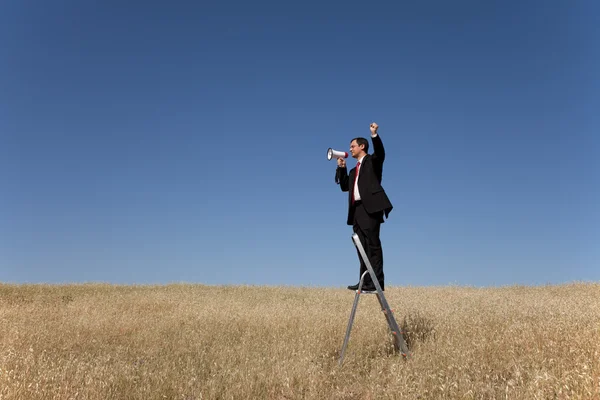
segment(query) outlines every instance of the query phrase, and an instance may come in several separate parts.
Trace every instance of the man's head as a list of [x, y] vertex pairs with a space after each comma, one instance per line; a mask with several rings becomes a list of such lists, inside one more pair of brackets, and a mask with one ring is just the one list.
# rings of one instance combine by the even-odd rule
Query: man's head
[[352, 139], [350, 146], [350, 152], [353, 158], [359, 159], [368, 153], [369, 143], [366, 138], [360, 137]]

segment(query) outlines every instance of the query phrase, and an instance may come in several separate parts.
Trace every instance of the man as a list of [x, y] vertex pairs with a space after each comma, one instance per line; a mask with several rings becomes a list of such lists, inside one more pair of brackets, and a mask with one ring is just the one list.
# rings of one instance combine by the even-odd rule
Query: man
[[[353, 231], [357, 234], [371, 264], [382, 290], [384, 290], [383, 256], [380, 238], [380, 226], [384, 221], [383, 215], [387, 218], [393, 207], [381, 185], [383, 165], [385, 153], [383, 144], [378, 134], [378, 126], [375, 122], [370, 127], [373, 146], [373, 155], [368, 155], [369, 145], [367, 139], [360, 137], [353, 139], [350, 144], [350, 153], [357, 161], [357, 165], [347, 173], [346, 162], [342, 157], [337, 160], [338, 167], [336, 173], [342, 192], [348, 192], [348, 211], [347, 224], [353, 226]], [[376, 290], [370, 275], [366, 274], [362, 290], [368, 292]], [[367, 268], [359, 253], [360, 267], [359, 282], [360, 278]], [[358, 290], [358, 283], [347, 287], [351, 290]]]

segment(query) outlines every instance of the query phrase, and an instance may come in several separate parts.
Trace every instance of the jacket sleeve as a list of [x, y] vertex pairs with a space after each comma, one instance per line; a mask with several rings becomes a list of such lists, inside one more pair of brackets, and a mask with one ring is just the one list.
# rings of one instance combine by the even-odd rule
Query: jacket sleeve
[[343, 167], [338, 167], [336, 171], [337, 176], [336, 176], [339, 180], [339, 184], [342, 191], [343, 192], [347, 192], [349, 189], [349, 177], [347, 172], [347, 168]]
[[375, 137], [371, 136], [372, 141], [373, 145], [373, 151], [372, 158], [373, 156], [373, 161], [378, 163], [378, 164], [382, 165], [385, 159], [385, 150], [379, 134], [378, 133]]

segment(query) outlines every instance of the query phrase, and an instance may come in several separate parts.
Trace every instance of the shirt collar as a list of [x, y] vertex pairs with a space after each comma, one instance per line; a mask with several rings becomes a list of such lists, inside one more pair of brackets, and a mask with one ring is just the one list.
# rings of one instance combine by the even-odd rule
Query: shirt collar
[[363, 159], [367, 156], [366, 155], [364, 156], [359, 159], [358, 158], [358, 162], [362, 164]]

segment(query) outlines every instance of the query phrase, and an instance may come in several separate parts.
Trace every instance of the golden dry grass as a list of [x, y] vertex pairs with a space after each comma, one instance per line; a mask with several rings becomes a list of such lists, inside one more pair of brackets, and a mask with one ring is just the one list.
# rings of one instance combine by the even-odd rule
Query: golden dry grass
[[337, 364], [354, 295], [345, 289], [226, 286], [214, 287], [180, 284], [160, 286], [64, 285], [0, 285], [0, 399], [420, 399], [600, 399], [600, 284], [577, 283], [554, 286], [481, 288], [461, 287], [388, 287], [385, 293], [400, 325], [405, 318], [412, 331], [412, 358], [406, 362], [392, 353], [389, 332], [375, 295], [362, 295], [343, 366]]

